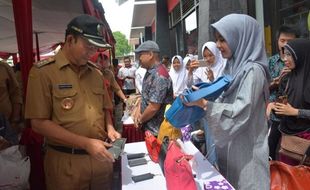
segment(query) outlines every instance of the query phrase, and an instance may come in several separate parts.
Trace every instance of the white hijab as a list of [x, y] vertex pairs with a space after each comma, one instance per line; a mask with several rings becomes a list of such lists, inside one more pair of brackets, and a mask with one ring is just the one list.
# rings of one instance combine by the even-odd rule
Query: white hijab
[[[221, 53], [217, 47], [215, 42], [214, 42], [208, 41], [210, 42], [206, 42], [202, 47], [202, 56], [205, 49], [206, 48], [211, 51], [211, 52], [215, 57], [215, 63], [209, 68], [213, 71], [214, 79], [215, 81], [218, 77], [222, 76], [224, 69], [226, 65], [227, 60], [222, 57]], [[201, 82], [213, 82], [209, 80], [207, 74], [207, 67], [198, 67], [194, 72], [194, 83]]]
[[186, 72], [186, 78], [184, 79], [188, 80], [188, 70], [186, 69], [186, 65], [188, 62], [193, 60], [193, 55], [192, 54], [188, 54], [184, 57], [183, 62], [183, 64], [185, 68]]
[[223, 71], [226, 65], [226, 61], [228, 61], [224, 58], [223, 58], [221, 53], [217, 47], [216, 43], [211, 41], [207, 42], [202, 46], [202, 56], [206, 47], [215, 57], [215, 63], [209, 68], [213, 71], [214, 79], [215, 81], [218, 77], [222, 76]]
[[[182, 57], [178, 55], [177, 55], [173, 57], [171, 61], [172, 64], [170, 69], [169, 74], [171, 78], [173, 83], [173, 87], [174, 95], [177, 96], [181, 94], [184, 90], [186, 87], [186, 81], [187, 83], [186, 74], [186, 64], [184, 64]], [[173, 62], [176, 58], [178, 59], [181, 65], [179, 70], [177, 71], [175, 70], [173, 66]]]

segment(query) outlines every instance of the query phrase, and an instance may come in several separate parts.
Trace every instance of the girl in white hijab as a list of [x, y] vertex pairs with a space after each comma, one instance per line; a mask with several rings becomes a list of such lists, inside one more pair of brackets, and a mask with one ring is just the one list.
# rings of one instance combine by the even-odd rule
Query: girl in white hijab
[[185, 64], [186, 72], [186, 78], [187, 80], [187, 76], [190, 68], [191, 62], [194, 58], [193, 59], [193, 55], [189, 54], [188, 54], [184, 57], [183, 62], [184, 66]]
[[183, 60], [181, 56], [177, 55], [172, 58], [172, 65], [170, 69], [169, 74], [171, 78], [173, 83], [173, 87], [174, 97], [176, 97], [182, 93], [186, 87], [186, 72], [187, 74], [186, 68], [186, 64], [183, 63]]
[[[207, 66], [205, 67], [198, 67], [194, 72], [192, 76], [194, 77], [190, 78], [188, 76], [188, 78], [193, 80], [188, 80], [187, 84], [188, 88], [191, 88], [191, 86], [200, 82], [212, 82], [222, 75], [224, 69], [226, 65], [226, 61], [227, 60], [222, 57], [221, 53], [217, 47], [215, 42], [210, 41], [205, 43], [202, 47], [202, 54]], [[205, 145], [207, 154], [206, 158], [207, 158], [210, 163], [216, 167], [218, 167], [217, 161], [216, 150], [215, 151], [214, 141], [207, 123], [207, 120], [203, 118], [198, 123], [192, 124], [197, 127], [198, 126], [203, 126], [206, 143]], [[190, 77], [191, 68], [190, 68], [188, 74]]]
[[[226, 65], [226, 62], [227, 60], [223, 58], [221, 53], [217, 47], [215, 42], [209, 41], [204, 44], [202, 48], [202, 54], [205, 60], [208, 64], [207, 68], [208, 68], [206, 72], [207, 72], [208, 80], [211, 82], [215, 80], [220, 76], [221, 76]], [[208, 76], [211, 75], [211, 77]]]
[[[224, 69], [226, 65], [226, 61], [227, 60], [222, 57], [221, 53], [217, 47], [215, 42], [209, 41], [204, 44], [202, 48], [202, 54], [207, 65], [206, 67], [199, 67], [197, 69], [198, 64], [198, 61], [194, 62], [193, 63], [191, 67], [192, 67], [189, 71], [188, 83], [188, 87], [192, 85], [196, 84], [200, 82], [212, 82], [222, 75]], [[196, 70], [193, 69], [197, 68]]]

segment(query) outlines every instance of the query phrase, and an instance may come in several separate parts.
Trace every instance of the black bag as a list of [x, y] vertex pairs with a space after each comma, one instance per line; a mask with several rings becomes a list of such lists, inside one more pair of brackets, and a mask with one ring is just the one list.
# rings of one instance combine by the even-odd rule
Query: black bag
[[162, 170], [162, 171], [164, 175], [164, 164], [166, 156], [167, 151], [169, 144], [170, 140], [168, 136], [164, 136], [161, 146], [159, 154], [159, 164]]

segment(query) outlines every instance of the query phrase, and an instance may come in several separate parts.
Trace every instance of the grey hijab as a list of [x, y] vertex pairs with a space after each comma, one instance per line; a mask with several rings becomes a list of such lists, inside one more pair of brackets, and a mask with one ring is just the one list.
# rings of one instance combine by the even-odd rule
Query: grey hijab
[[[244, 74], [248, 72], [252, 65], [253, 64], [258, 64], [265, 72], [266, 78], [269, 85], [270, 75], [268, 69], [268, 63], [265, 48], [263, 33], [263, 31], [255, 19], [247, 15], [239, 14], [229, 14], [221, 19], [217, 22], [212, 25], [222, 36], [226, 41], [232, 53], [232, 57], [228, 60], [225, 68], [223, 72], [225, 74], [231, 75], [234, 78], [230, 86], [223, 95], [224, 96], [229, 94], [238, 86], [241, 79]], [[269, 94], [268, 85], [264, 86], [265, 94], [265, 98], [268, 98]]]

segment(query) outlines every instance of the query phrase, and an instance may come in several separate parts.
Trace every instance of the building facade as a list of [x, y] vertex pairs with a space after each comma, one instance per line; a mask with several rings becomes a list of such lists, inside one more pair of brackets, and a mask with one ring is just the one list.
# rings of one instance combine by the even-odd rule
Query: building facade
[[[240, 13], [247, 14], [256, 18], [263, 27], [265, 32], [266, 50], [269, 55], [273, 54], [275, 50], [275, 41], [276, 31], [280, 25], [285, 24], [291, 25], [298, 28], [302, 37], [309, 38], [309, 32], [307, 24], [307, 20], [309, 12], [309, 0], [276, 0], [272, 1], [266, 0], [179, 0], [166, 0], [146, 1], [136, 0], [135, 2], [131, 33], [131, 40], [140, 43], [145, 40], [153, 40], [157, 42], [161, 49], [161, 55], [165, 55], [172, 56], [178, 54], [184, 57], [187, 53], [198, 54], [201, 58], [201, 53], [200, 49], [205, 42], [210, 40], [214, 40], [214, 32], [210, 25], [229, 13]], [[140, 21], [139, 25], [136, 24]]]

